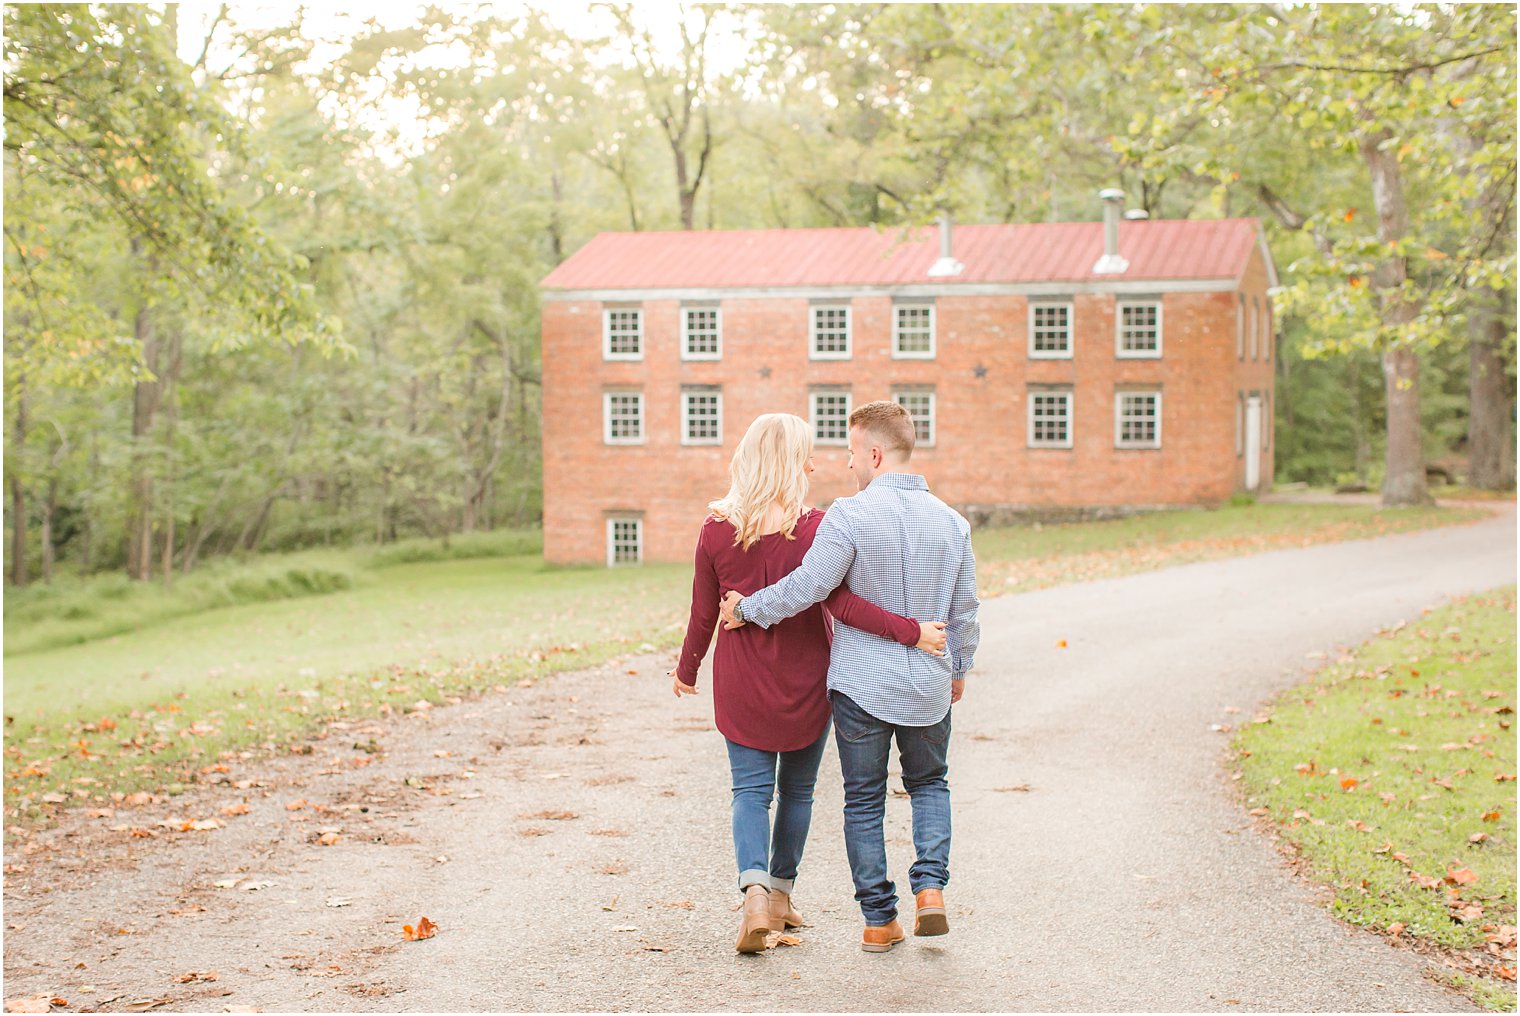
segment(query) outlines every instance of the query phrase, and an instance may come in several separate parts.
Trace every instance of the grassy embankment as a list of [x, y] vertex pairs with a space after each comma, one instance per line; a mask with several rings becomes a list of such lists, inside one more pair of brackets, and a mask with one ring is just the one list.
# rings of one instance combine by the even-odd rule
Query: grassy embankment
[[1302, 860], [1307, 874], [1334, 890], [1332, 909], [1340, 918], [1441, 958], [1444, 979], [1490, 1009], [1514, 1010], [1516, 885], [1515, 589], [1511, 587], [1457, 602], [1395, 627], [1320, 671], [1312, 680], [1281, 695], [1266, 716], [1244, 729], [1235, 742], [1252, 813], [1273, 824], [1286, 853]]
[[[535, 536], [507, 533], [454, 541], [448, 549], [419, 541], [391, 548], [267, 557], [245, 566], [224, 565], [178, 581], [171, 592], [114, 578], [10, 592], [5, 615], [6, 813], [29, 820], [73, 803], [92, 806], [137, 789], [172, 789], [256, 754], [287, 750], [332, 721], [409, 709], [597, 663], [636, 650], [672, 649], [680, 641], [689, 591], [689, 565], [647, 565], [632, 569], [554, 568], [542, 564]], [[982, 531], [975, 535], [983, 594], [995, 595], [1205, 559], [1468, 521], [1483, 513], [1435, 509], [1388, 511], [1345, 505], [1248, 505], [1209, 511], [1166, 512], [1111, 522]]]

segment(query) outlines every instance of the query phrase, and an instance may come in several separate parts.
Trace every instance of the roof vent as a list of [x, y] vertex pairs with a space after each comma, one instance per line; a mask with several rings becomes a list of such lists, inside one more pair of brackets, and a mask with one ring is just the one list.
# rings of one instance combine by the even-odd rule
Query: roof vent
[[1130, 209], [1125, 212], [1123, 217], [1127, 221], [1144, 221], [1149, 219], [1149, 214], [1147, 210], [1143, 209]]
[[1092, 267], [1093, 274], [1119, 274], [1127, 271], [1128, 263], [1119, 253], [1119, 225], [1124, 194], [1122, 190], [1111, 188], [1100, 191], [1099, 197], [1104, 201], [1104, 253]]
[[940, 256], [928, 270], [928, 276], [937, 278], [960, 275], [965, 266], [954, 258], [952, 252], [952, 222], [948, 212], [942, 212], [939, 217]]

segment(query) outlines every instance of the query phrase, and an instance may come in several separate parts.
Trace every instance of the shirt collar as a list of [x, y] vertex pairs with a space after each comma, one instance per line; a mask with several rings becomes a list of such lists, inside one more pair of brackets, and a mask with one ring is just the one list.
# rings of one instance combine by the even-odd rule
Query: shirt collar
[[921, 474], [891, 471], [878, 474], [867, 487], [879, 487], [909, 490], [928, 490], [927, 482]]

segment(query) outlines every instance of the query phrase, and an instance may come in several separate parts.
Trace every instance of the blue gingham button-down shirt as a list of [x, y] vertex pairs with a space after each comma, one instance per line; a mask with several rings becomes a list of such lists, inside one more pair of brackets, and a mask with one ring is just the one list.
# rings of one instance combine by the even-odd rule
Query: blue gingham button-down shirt
[[832, 502], [801, 565], [782, 580], [742, 599], [744, 620], [766, 628], [822, 600], [841, 583], [882, 608], [922, 621], [947, 620], [947, 654], [939, 658], [836, 622], [828, 679], [830, 692], [842, 692], [876, 718], [899, 725], [926, 726], [941, 721], [950, 707], [950, 681], [970, 671], [979, 639], [974, 561], [968, 521], [931, 493], [922, 475], [887, 471], [875, 477], [862, 492]]

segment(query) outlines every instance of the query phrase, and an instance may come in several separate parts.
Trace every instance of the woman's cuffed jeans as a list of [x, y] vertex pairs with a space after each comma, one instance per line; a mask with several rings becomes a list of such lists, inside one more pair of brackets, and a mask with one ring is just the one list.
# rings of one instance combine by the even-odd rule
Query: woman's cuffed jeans
[[[752, 883], [791, 894], [810, 828], [814, 788], [828, 733], [827, 727], [814, 743], [802, 749], [786, 752], [765, 751], [727, 741], [732, 777], [732, 830], [741, 891]], [[778, 804], [773, 826], [769, 810], [774, 799]]]

